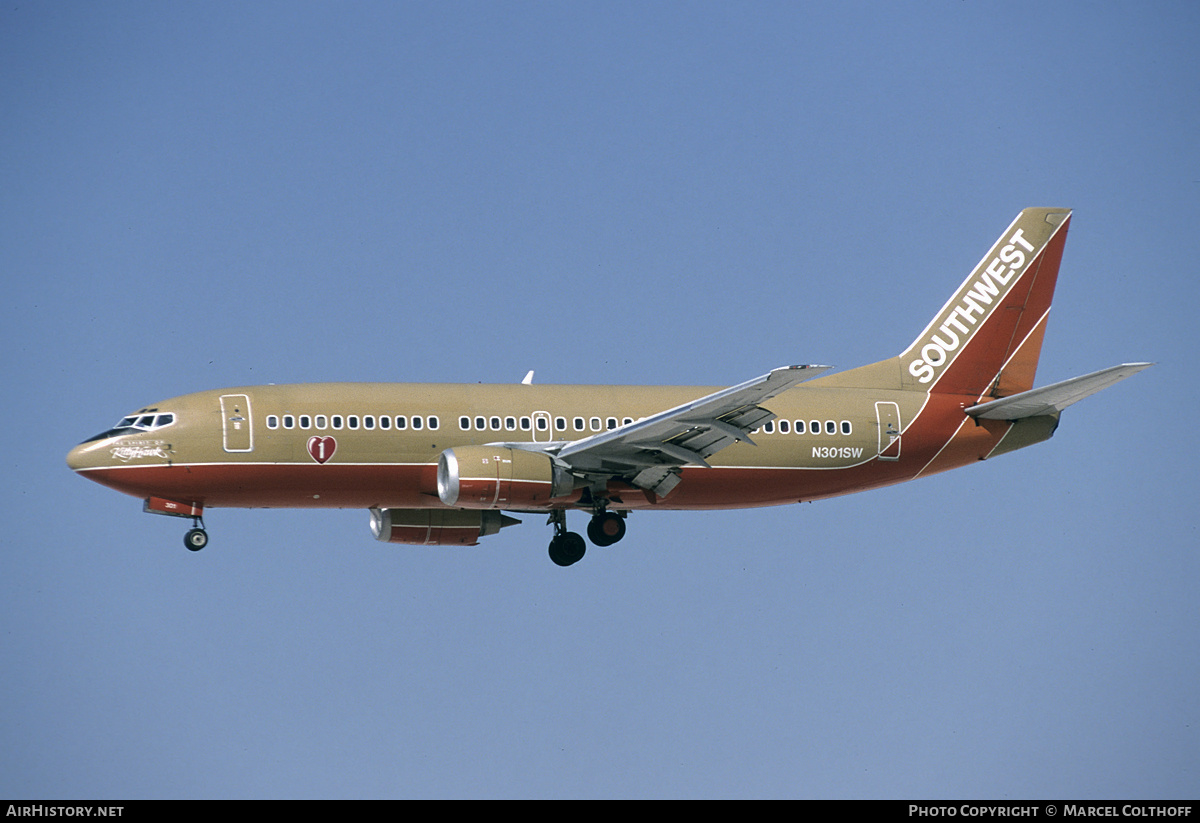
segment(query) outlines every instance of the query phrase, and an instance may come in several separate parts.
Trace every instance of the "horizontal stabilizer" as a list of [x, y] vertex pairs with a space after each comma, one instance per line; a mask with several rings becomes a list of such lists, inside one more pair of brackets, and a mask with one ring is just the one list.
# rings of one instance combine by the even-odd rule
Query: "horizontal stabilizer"
[[967, 414], [977, 418], [1001, 420], [1013, 420], [1046, 415], [1054, 415], [1073, 404], [1153, 365], [1149, 363], [1133, 363], [1120, 365], [1050, 385], [970, 407], [965, 410]]

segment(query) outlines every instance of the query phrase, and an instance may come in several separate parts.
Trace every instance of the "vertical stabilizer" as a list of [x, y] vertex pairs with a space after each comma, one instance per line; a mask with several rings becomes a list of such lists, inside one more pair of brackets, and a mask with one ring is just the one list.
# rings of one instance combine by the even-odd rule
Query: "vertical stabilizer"
[[928, 326], [900, 356], [901, 379], [905, 389], [1001, 398], [1032, 388], [1047, 317], [1050, 308], [1070, 218], [1070, 209], [1030, 208], [1022, 211]]

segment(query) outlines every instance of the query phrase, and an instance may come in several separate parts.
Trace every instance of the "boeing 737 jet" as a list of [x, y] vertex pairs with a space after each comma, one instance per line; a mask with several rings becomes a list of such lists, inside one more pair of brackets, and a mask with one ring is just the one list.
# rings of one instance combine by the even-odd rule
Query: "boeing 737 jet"
[[1066, 407], [1151, 365], [1127, 363], [1042, 388], [1032, 387], [1070, 219], [1067, 209], [1033, 208], [1022, 211], [910, 346], [897, 356], [836, 374], [819, 365], [788, 365], [730, 388], [535, 385], [529, 377], [515, 385], [353, 383], [240, 387], [189, 394], [143, 407], [70, 451], [68, 465], [86, 478], [144, 500], [144, 511], [193, 519], [184, 544], [197, 551], [209, 542], [202, 518], [206, 509], [225, 507], [359, 507], [370, 510], [372, 533], [381, 541], [419, 545], [470, 545], [520, 520], [506, 513], [545, 516], [554, 528], [548, 554], [557, 565], [571, 565], [585, 556], [585, 540], [565, 525], [568, 510], [589, 514], [587, 536], [597, 546], [609, 546], [623, 538], [631, 511], [741, 508], [806, 502], [911, 480], [997, 456], [1051, 438]]

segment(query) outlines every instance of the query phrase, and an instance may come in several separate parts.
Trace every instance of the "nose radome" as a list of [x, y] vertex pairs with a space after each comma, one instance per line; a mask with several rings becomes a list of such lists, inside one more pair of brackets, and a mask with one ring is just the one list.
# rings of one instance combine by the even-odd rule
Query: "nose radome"
[[77, 471], [84, 466], [82, 458], [82, 445], [78, 445], [70, 450], [66, 458], [66, 462], [71, 469]]
[[95, 443], [85, 442], [76, 446], [69, 451], [66, 460], [69, 467], [73, 470], [77, 472], [84, 469], [95, 467], [97, 463], [94, 457], [95, 447]]

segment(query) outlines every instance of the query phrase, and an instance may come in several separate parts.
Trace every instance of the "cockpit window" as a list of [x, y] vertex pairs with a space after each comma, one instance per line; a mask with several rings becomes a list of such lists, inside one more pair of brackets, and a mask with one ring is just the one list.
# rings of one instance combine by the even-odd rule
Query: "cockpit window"
[[125, 429], [144, 431], [152, 431], [173, 424], [176, 416], [172, 413], [160, 413], [158, 414], [144, 414], [127, 416], [117, 423], [111, 431], [115, 433]]
[[174, 413], [146, 413], [131, 415], [123, 418], [110, 429], [95, 436], [84, 442], [91, 442], [121, 435], [142, 432], [153, 432], [173, 424], [176, 417]]

